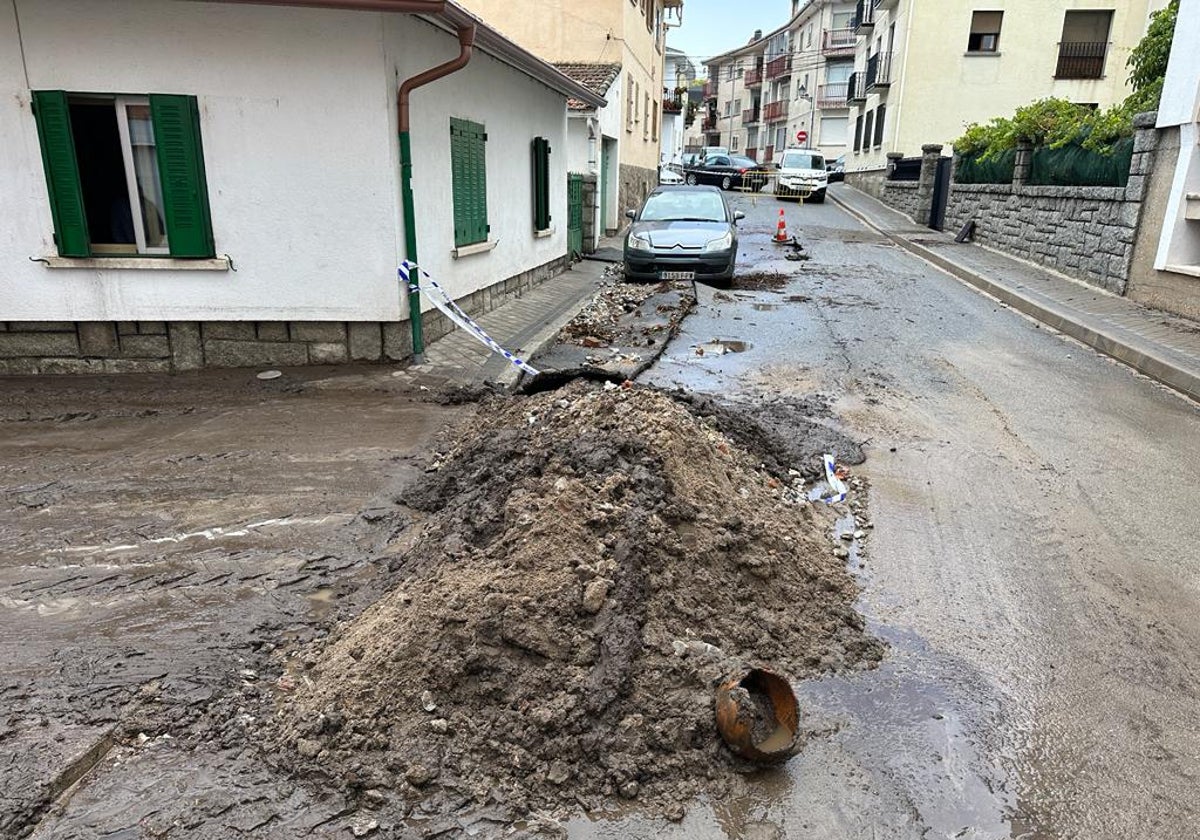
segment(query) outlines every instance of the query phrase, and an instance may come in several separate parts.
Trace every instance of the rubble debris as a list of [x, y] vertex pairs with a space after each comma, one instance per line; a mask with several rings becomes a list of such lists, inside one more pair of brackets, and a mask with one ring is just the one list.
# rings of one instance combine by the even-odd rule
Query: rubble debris
[[[767, 459], [745, 421], [740, 445], [721, 431], [716, 418], [651, 387], [603, 388], [580, 380], [550, 394], [485, 400], [442, 444], [438, 468], [399, 494], [415, 516], [426, 514], [421, 533], [389, 559], [400, 587], [304, 653], [309, 680], [276, 697], [277, 714], [262, 724], [263, 757], [344, 794], [383, 788], [424, 813], [488, 809], [516, 817], [558, 820], [624, 797], [648, 814], [681, 818], [681, 803], [700, 793], [721, 795], [743, 767], [724, 747], [715, 727], [712, 690], [733, 668], [765, 662], [796, 677], [876, 662], [883, 651], [853, 607], [858, 586], [828, 549], [833, 513], [804, 502], [786, 508], [780, 481], [759, 466]], [[430, 697], [445, 732], [431, 731]]]

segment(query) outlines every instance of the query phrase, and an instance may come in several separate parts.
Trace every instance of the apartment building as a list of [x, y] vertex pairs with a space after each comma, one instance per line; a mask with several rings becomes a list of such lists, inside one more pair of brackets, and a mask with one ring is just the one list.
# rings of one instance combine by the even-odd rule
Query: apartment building
[[660, 155], [660, 131], [664, 85], [665, 34], [668, 25], [682, 21], [682, 0], [530, 0], [461, 0], [461, 4], [535, 55], [562, 66], [567, 64], [620, 65], [619, 77], [607, 93], [608, 108], [620, 110], [614, 137], [606, 133], [601, 139], [598, 166], [602, 175], [615, 171], [617, 178], [604, 178], [615, 186], [615, 201], [606, 195], [604, 227], [611, 230], [619, 226], [619, 208], [635, 207], [657, 184]]
[[1168, 0], [980, 0], [975, 4], [952, 0], [858, 0], [852, 23], [856, 37], [855, 69], [849, 85], [852, 125], [847, 171], [883, 171], [889, 151], [915, 157], [923, 144], [939, 143], [948, 149], [967, 124], [1010, 114], [1018, 107], [1050, 96], [1105, 109], [1129, 95], [1127, 58], [1145, 32], [1150, 14], [1166, 5]]
[[747, 44], [710, 59], [704, 130], [708, 145], [724, 145], [763, 162], [770, 162], [788, 145], [804, 145], [820, 149], [827, 157], [836, 157], [846, 152], [849, 134], [848, 80], [853, 71], [857, 37], [853, 27], [854, 5], [826, 0], [792, 1], [790, 20], [784, 25], [764, 35], [758, 30]]
[[667, 46], [662, 100], [660, 137], [662, 162], [679, 162], [685, 146], [685, 135], [691, 98], [691, 87], [697, 76], [695, 65], [684, 52]]

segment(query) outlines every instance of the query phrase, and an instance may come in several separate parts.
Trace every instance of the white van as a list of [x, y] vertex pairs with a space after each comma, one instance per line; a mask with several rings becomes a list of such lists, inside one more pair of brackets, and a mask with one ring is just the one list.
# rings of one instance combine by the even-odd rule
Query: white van
[[823, 203], [828, 185], [828, 176], [824, 156], [815, 150], [802, 148], [789, 148], [784, 151], [779, 160], [774, 195], [780, 198], [792, 197], [801, 198], [808, 202]]

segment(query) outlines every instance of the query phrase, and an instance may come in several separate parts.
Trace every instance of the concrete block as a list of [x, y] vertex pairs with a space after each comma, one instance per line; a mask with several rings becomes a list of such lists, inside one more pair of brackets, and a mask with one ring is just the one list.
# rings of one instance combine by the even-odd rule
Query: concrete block
[[171, 361], [172, 368], [177, 371], [201, 369], [204, 365], [205, 359], [201, 335], [201, 327], [199, 322], [170, 322], [168, 326]]
[[162, 373], [170, 371], [170, 363], [168, 359], [100, 359], [104, 373], [117, 373], [121, 374], [138, 373]]
[[167, 330], [166, 322], [138, 322], [138, 332], [142, 335], [167, 335]]
[[0, 358], [31, 357], [76, 357], [80, 355], [78, 337], [76, 333], [26, 332], [7, 332], [0, 335]]
[[28, 332], [75, 332], [75, 323], [68, 321], [21, 321], [12, 323], [13, 331]]
[[412, 354], [411, 322], [406, 320], [399, 322], [388, 322], [382, 324], [383, 359], [397, 361], [410, 358]]
[[350, 357], [355, 360], [376, 361], [382, 357], [382, 332], [379, 324], [372, 322], [353, 322], [348, 325], [348, 343]]
[[287, 322], [258, 322], [256, 326], [257, 328], [257, 339], [264, 341], [286, 341], [290, 340], [290, 336]]
[[117, 330], [119, 335], [134, 335], [138, 333], [137, 324], [136, 322], [117, 322]]
[[151, 359], [168, 359], [172, 353], [167, 335], [139, 335], [135, 336], [120, 336], [121, 355], [126, 358]]
[[79, 322], [78, 327], [78, 334], [80, 349], [83, 356], [108, 357], [117, 355], [119, 351], [117, 338], [116, 325], [111, 322]]
[[346, 331], [345, 324], [340, 322], [293, 322], [289, 325], [292, 341], [321, 342], [327, 343], [334, 342], [346, 342]]
[[34, 358], [0, 358], [0, 375], [32, 375], [40, 373], [41, 360]]
[[204, 341], [204, 359], [207, 366], [218, 367], [298, 366], [308, 364], [308, 345], [297, 342], [264, 342], [215, 339]]
[[92, 358], [88, 359], [69, 359], [57, 358], [40, 360], [39, 370], [40, 374], [77, 374], [102, 373], [104, 369], [104, 360]]
[[202, 323], [202, 337], [206, 343], [210, 340], [233, 340], [252, 341], [256, 339], [255, 324], [248, 321], [230, 322], [206, 321]]
[[347, 362], [349, 358], [346, 344], [335, 342], [313, 342], [308, 345], [308, 357], [311, 364], [338, 364]]

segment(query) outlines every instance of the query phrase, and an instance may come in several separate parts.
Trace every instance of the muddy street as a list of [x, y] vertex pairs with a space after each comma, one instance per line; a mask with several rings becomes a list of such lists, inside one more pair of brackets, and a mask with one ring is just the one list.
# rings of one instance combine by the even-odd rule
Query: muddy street
[[[627, 316], [645, 308], [637, 365], [666, 350], [632, 385], [578, 380], [528, 395], [438, 394], [382, 368], [296, 371], [266, 382], [245, 371], [169, 377], [10, 379], [0, 384], [0, 656], [0, 836], [51, 838], [527, 837], [631, 838], [1184, 838], [1194, 834], [1200, 735], [1193, 722], [1200, 685], [1200, 528], [1193, 513], [1200, 479], [1198, 406], [1023, 317], [897, 248], [835, 204], [786, 206], [765, 194], [731, 196], [743, 220], [738, 278], [728, 291], [703, 287], [673, 340], [662, 312], [684, 313], [679, 289], [612, 307]], [[784, 766], [760, 771], [734, 761], [711, 726], [713, 680], [743, 660], [768, 661], [795, 678], [804, 747]], [[822, 451], [850, 468], [852, 491], [844, 505], [812, 502]], [[570, 358], [624, 359], [619, 339], [590, 325]], [[781, 205], [801, 248], [770, 243]]]
[[[866, 588], [859, 606], [892, 650], [878, 671], [803, 683], [808, 712], [831, 729], [782, 773], [695, 817], [679, 836], [946, 837], [1105, 838], [1191, 836], [1198, 809], [1194, 791], [1200, 764], [1200, 735], [1195, 726], [1198, 673], [1200, 534], [1193, 512], [1200, 475], [1200, 413], [1194, 404], [1013, 312], [892, 246], [835, 205], [787, 207], [788, 227], [803, 241], [808, 261], [782, 263], [777, 247], [764, 242], [777, 217], [775, 200], [739, 198], [745, 212], [742, 270], [796, 271], [778, 290], [708, 291], [648, 380], [658, 385], [731, 395], [752, 403], [782, 395], [821, 393], [831, 398], [834, 414], [865, 439], [873, 529], [852, 562]], [[626, 825], [614, 831], [580, 825], [579, 836], [622, 836]], [[715, 343], [735, 352], [698, 354]]]

